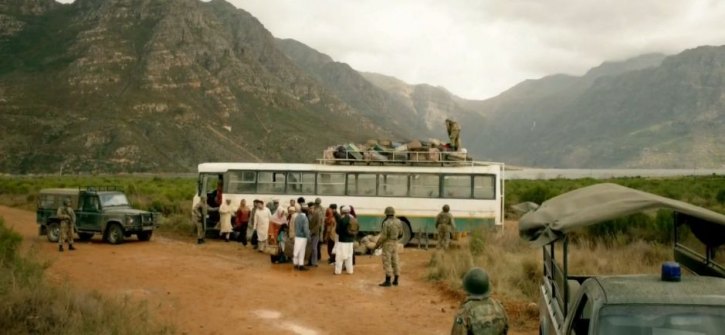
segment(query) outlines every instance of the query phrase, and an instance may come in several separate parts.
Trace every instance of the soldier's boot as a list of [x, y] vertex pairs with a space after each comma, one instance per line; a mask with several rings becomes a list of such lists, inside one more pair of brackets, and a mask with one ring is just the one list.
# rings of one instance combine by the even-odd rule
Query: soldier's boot
[[76, 250], [72, 244], [70, 244], [68, 249], [71, 251]]
[[394, 279], [392, 283], [393, 284], [391, 285], [398, 286], [399, 280], [398, 282], [399, 277], [400, 276], [396, 275], [395, 274]]
[[64, 250], [62, 245], [59, 245], [59, 252], [63, 252]]
[[379, 286], [384, 287], [390, 287], [391, 285], [390, 276], [386, 276], [386, 278], [384, 282], [379, 284]]
[[198, 239], [197, 242], [197, 244], [201, 244], [205, 243], [204, 239]]

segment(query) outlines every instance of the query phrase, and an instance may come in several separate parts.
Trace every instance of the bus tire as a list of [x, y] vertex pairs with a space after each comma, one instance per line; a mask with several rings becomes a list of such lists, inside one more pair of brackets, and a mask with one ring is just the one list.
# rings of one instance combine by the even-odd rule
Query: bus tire
[[400, 244], [401, 242], [404, 246], [408, 244], [412, 238], [412, 231], [410, 225], [410, 223], [405, 219], [401, 219], [402, 227], [402, 236], [399, 241]]

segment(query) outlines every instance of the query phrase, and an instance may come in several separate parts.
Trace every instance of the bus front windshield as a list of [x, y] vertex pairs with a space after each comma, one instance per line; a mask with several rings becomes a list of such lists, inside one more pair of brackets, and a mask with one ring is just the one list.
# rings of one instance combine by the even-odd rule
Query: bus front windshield
[[721, 334], [725, 328], [725, 307], [719, 306], [694, 306], [672, 305], [623, 305], [619, 306], [608, 306], [603, 308], [600, 314], [597, 334], [606, 335], [638, 335], [642, 334], [655, 335], [712, 335]]

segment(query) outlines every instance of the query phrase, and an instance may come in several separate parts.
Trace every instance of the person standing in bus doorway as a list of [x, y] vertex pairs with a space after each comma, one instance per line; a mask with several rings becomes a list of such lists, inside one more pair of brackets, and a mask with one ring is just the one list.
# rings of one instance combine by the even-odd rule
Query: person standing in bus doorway
[[324, 224], [324, 211], [321, 205], [321, 198], [316, 198], [313, 206], [310, 210], [309, 229], [310, 227], [310, 238], [309, 243], [311, 247], [310, 260], [309, 266], [317, 267], [320, 259], [320, 238]]
[[264, 204], [261, 200], [258, 204], [257, 210], [255, 212], [254, 227], [256, 231], [257, 239], [258, 243], [257, 250], [262, 253], [266, 248], [267, 241], [269, 234], [269, 225], [272, 215], [268, 208], [264, 206]]
[[336, 231], [337, 219], [338, 216], [337, 211], [337, 204], [331, 204], [325, 213], [324, 228], [323, 240], [327, 246], [328, 258], [328, 264], [333, 264], [335, 261], [335, 253], [333, 253], [333, 249], [338, 238]]
[[250, 217], [250, 209], [246, 204], [246, 200], [242, 199], [239, 206], [236, 211], [235, 216], [235, 230], [239, 232], [239, 237], [238, 241], [245, 246], [247, 245], [247, 235], [248, 225]]
[[508, 319], [504, 308], [499, 302], [490, 297], [491, 289], [488, 274], [483, 269], [475, 267], [469, 270], [463, 278], [463, 285], [468, 295], [455, 316], [451, 332], [451, 335], [484, 334], [499, 335], [503, 335], [507, 334], [508, 328]]
[[[397, 247], [398, 239], [402, 231], [402, 225], [399, 219], [395, 218], [395, 211], [393, 207], [386, 207], [384, 213], [386, 217], [383, 222], [380, 236], [376, 244], [375, 249], [377, 249], [382, 246], [382, 259], [383, 265], [386, 275], [385, 281], [378, 285], [384, 287], [390, 287], [391, 284], [396, 286], [399, 284], [399, 260]], [[391, 283], [391, 277], [395, 276], [393, 282]]]
[[75, 214], [72, 208], [70, 199], [66, 198], [62, 200], [62, 204], [57, 210], [56, 215], [60, 222], [60, 229], [58, 239], [59, 252], [63, 252], [63, 245], [67, 240], [68, 246], [68, 250], [72, 251], [76, 249], [73, 247], [74, 237], [74, 229], [76, 218]]
[[231, 204], [231, 199], [227, 198], [222, 204], [219, 208], [220, 218], [220, 236], [224, 238], [225, 242], [229, 242], [230, 235], [232, 231], [232, 227], [231, 220], [233, 210]]
[[334, 274], [338, 275], [341, 274], [343, 266], [344, 266], [348, 274], [353, 274], [353, 254], [354, 256], [353, 244], [358, 227], [356, 218], [350, 215], [350, 206], [342, 206], [341, 210], [342, 214], [339, 222], [336, 227], [336, 231], [338, 238], [338, 242], [336, 246], [336, 256], [335, 267]]
[[197, 244], [204, 244], [205, 230], [206, 206], [207, 200], [206, 196], [201, 196], [198, 202], [194, 206], [192, 210], [192, 220], [196, 226], [197, 238]]
[[447, 204], [442, 207], [442, 211], [437, 215], [435, 224], [438, 234], [438, 239], [437, 248], [441, 248], [445, 250], [449, 248], [450, 243], [451, 235], [454, 231], [455, 223], [454, 218], [450, 212], [450, 208]]
[[309, 221], [305, 213], [307, 210], [307, 205], [303, 203], [301, 206], [303, 213], [299, 213], [295, 218], [294, 226], [295, 232], [295, 237], [293, 259], [295, 270], [304, 271], [309, 270], [304, 267], [305, 261], [305, 251], [307, 247], [307, 240], [310, 235]]

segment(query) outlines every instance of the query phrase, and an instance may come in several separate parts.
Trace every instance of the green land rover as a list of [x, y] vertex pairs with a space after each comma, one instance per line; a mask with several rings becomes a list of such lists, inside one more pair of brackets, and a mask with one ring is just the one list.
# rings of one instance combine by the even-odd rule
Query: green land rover
[[38, 195], [36, 220], [39, 225], [39, 236], [47, 235], [48, 241], [57, 242], [59, 238], [59, 221], [55, 214], [64, 199], [70, 199], [70, 204], [76, 215], [76, 231], [81, 241], [89, 240], [96, 234], [101, 234], [104, 240], [112, 244], [122, 243], [125, 239], [135, 234], [140, 241], [149, 241], [154, 230], [159, 225], [158, 214], [131, 208], [125, 194], [112, 188], [94, 189], [55, 188], [53, 189], [42, 189]]

